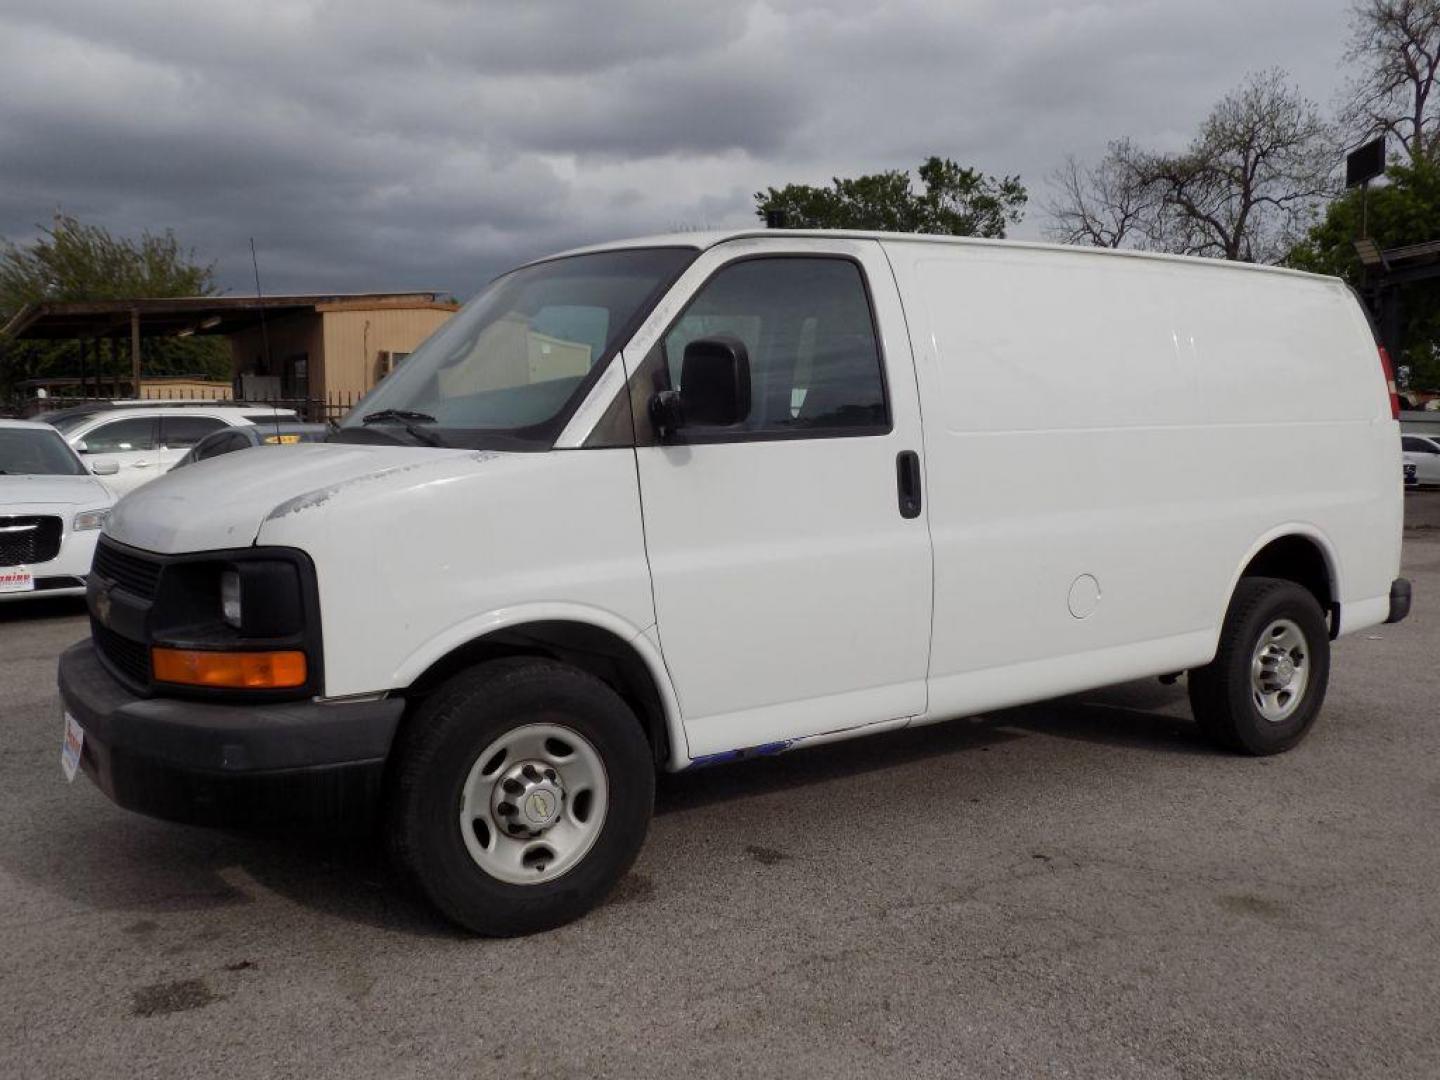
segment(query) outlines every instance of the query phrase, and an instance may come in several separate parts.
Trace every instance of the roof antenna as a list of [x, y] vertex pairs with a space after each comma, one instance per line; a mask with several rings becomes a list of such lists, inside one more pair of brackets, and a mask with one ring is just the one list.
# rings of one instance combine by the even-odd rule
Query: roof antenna
[[[262, 292], [255, 245], [253, 235], [249, 240], [256, 287], [257, 305], [259, 313], [267, 375], [272, 371], [273, 364], [268, 337], [268, 330], [266, 326], [263, 292]], [[275, 435], [277, 446], [280, 441], [279, 409], [273, 397], [271, 401], [272, 411], [272, 419], [275, 429]]]

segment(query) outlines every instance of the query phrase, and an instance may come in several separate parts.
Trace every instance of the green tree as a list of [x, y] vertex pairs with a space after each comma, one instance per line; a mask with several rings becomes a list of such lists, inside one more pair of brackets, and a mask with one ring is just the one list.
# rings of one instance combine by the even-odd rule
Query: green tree
[[895, 170], [848, 179], [834, 178], [829, 188], [793, 183], [779, 189], [772, 187], [755, 194], [757, 216], [763, 219], [772, 211], [782, 211], [790, 228], [871, 230], [1004, 238], [1007, 225], [1020, 222], [1029, 195], [1018, 176], [991, 177], [975, 169], [962, 167], [950, 159], [931, 157], [917, 170], [924, 191], [915, 191], [909, 171]]
[[[1388, 183], [1368, 191], [1368, 207], [1362, 209], [1362, 194], [1357, 188], [1331, 202], [1322, 220], [1291, 251], [1285, 263], [1294, 268], [1338, 276], [1358, 287], [1364, 284], [1365, 272], [1354, 248], [1354, 240], [1361, 235], [1362, 212], [1368, 234], [1383, 250], [1433, 240], [1440, 235], [1440, 166], [1424, 160], [1417, 164], [1390, 164], [1387, 173]], [[1440, 387], [1440, 285], [1432, 281], [1403, 286], [1401, 304], [1405, 348], [1397, 362], [1410, 366], [1412, 386]]]
[[[49, 228], [41, 227], [39, 238], [26, 246], [0, 240], [0, 326], [31, 302], [217, 295], [219, 290], [214, 280], [213, 265], [197, 263], [194, 251], [182, 248], [173, 232], [145, 233], [137, 240], [112, 236], [106, 229], [58, 213]], [[0, 340], [0, 388], [8, 390], [19, 380], [42, 376], [76, 376], [82, 370], [80, 341], [46, 342]], [[225, 343], [211, 338], [195, 337], [183, 339], [147, 339], [142, 348], [143, 369], [150, 374], [202, 374], [228, 379], [229, 357]], [[115, 367], [129, 373], [128, 342], [118, 350]]]

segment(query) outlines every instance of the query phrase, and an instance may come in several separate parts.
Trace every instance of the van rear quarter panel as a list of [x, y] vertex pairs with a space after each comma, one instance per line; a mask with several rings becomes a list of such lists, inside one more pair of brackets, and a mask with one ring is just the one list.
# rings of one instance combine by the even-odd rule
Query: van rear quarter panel
[[[927, 503], [936, 558], [930, 713], [937, 717], [1202, 664], [1212, 658], [1230, 592], [1247, 559], [1270, 537], [1296, 531], [1314, 536], [1326, 549], [1342, 604], [1384, 597], [1398, 568], [1401, 502], [1398, 442], [1368, 325], [1348, 289], [1327, 279], [1186, 260], [1142, 258], [1096, 252], [887, 241], [911, 332], [924, 411]], [[1079, 619], [1070, 611], [1071, 584], [1087, 573], [1099, 582], [1100, 598], [1092, 613]]]

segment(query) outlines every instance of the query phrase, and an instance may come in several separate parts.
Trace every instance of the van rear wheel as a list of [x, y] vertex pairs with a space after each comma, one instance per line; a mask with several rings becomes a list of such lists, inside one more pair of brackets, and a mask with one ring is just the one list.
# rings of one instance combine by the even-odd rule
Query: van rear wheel
[[1259, 577], [1241, 578], [1225, 617], [1217, 655], [1210, 665], [1191, 672], [1187, 684], [1194, 717], [1203, 733], [1223, 748], [1255, 756], [1281, 753], [1298, 744], [1312, 726], [1324, 701], [1329, 671], [1329, 635], [1323, 611], [1311, 592], [1288, 580]]
[[469, 931], [492, 936], [509, 936], [552, 928], [579, 917], [599, 903], [631, 866], [643, 842], [653, 807], [654, 767], [649, 745], [633, 712], [610, 687], [587, 673], [545, 658], [508, 658], [487, 663], [454, 677], [422, 703], [403, 734], [387, 814], [388, 842], [397, 865], [445, 915]]

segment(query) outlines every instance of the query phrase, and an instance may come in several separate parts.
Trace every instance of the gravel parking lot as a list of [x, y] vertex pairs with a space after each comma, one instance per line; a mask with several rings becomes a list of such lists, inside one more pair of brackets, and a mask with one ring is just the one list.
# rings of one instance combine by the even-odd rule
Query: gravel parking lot
[[599, 913], [547, 936], [497, 942], [460, 937], [399, 888], [367, 846], [209, 832], [152, 821], [115, 809], [88, 781], [63, 782], [54, 665], [60, 649], [86, 632], [80, 604], [0, 606], [0, 1072], [7, 1076], [853, 1076], [1436, 1077], [1440, 1068], [1440, 494], [1407, 495], [1406, 572], [1417, 588], [1412, 618], [1339, 643], [1327, 707], [1309, 741], [1283, 757], [1252, 761], [1211, 752], [1193, 732], [1182, 687], [1148, 683], [662, 781], [656, 823], [636, 869]]

